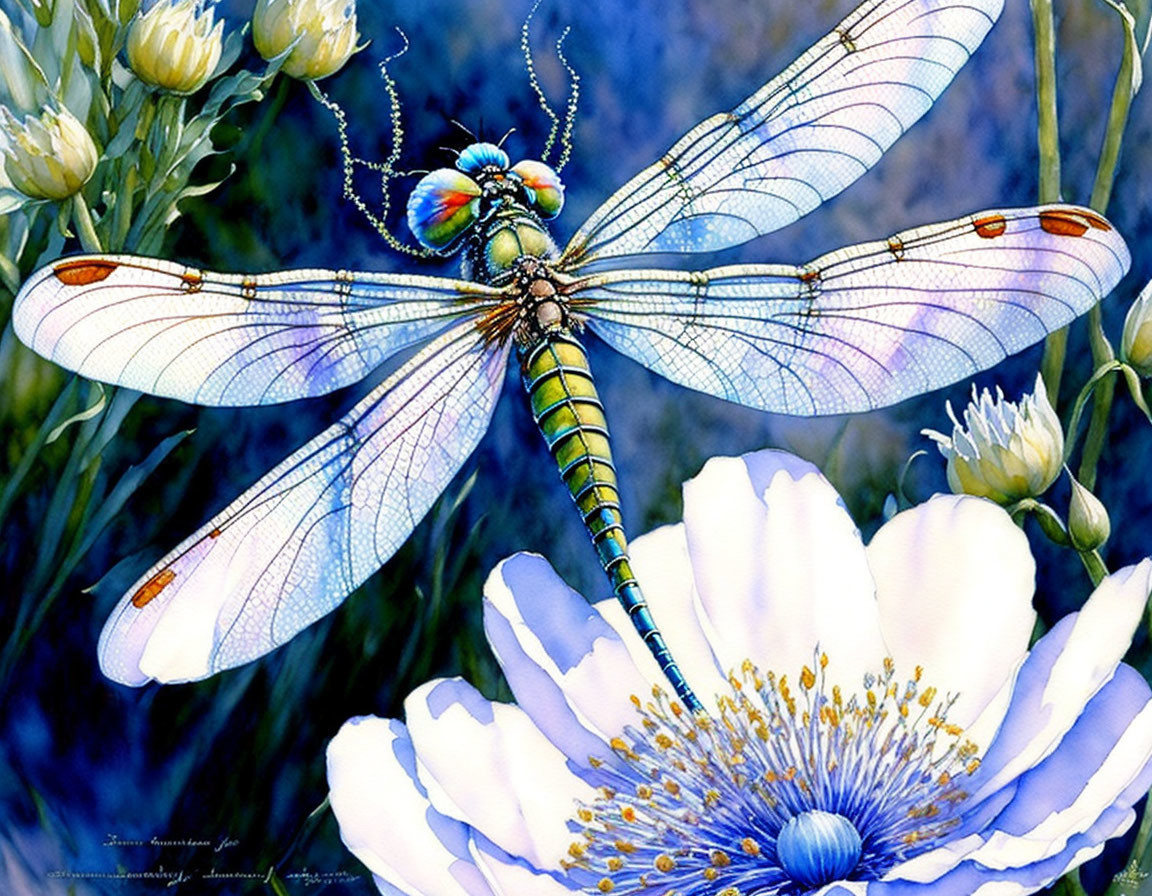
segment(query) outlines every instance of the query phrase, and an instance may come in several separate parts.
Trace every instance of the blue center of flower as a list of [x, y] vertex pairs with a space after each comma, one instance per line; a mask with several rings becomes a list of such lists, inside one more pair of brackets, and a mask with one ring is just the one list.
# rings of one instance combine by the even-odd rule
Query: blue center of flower
[[977, 749], [947, 717], [950, 700], [938, 700], [935, 688], [921, 686], [919, 667], [910, 679], [898, 680], [891, 659], [863, 680], [863, 691], [847, 698], [824, 678], [828, 657], [818, 653], [812, 668], [804, 667], [793, 686], [786, 676], [762, 675], [750, 662], [730, 678], [732, 694], [719, 696], [717, 712], [690, 714], [658, 688], [649, 702], [633, 696], [640, 723], [610, 741], [611, 755], [590, 758], [589, 782], [599, 787], [599, 797], [578, 807], [572, 826], [583, 836], [571, 844], [564, 865], [573, 884], [587, 894], [677, 893], [682, 896], [797, 896], [838, 880], [871, 881], [948, 837], [958, 823], [964, 780], [978, 768]]
[[782, 868], [792, 880], [808, 888], [815, 888], [846, 877], [856, 866], [861, 856], [862, 840], [853, 823], [842, 815], [821, 810], [808, 810], [790, 818], [780, 830], [777, 839], [777, 858]]

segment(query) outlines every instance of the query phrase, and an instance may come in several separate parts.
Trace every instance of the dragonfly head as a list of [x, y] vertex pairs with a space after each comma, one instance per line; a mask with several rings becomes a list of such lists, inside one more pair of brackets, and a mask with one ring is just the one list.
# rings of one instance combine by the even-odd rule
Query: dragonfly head
[[443, 168], [432, 171], [417, 183], [407, 203], [407, 217], [410, 229], [422, 244], [436, 251], [447, 251], [477, 222], [502, 205], [510, 203], [529, 209], [544, 219], [554, 218], [563, 207], [564, 189], [559, 177], [550, 167], [539, 161], [523, 160], [510, 167], [508, 155], [494, 143], [473, 143], [458, 155], [455, 169]]

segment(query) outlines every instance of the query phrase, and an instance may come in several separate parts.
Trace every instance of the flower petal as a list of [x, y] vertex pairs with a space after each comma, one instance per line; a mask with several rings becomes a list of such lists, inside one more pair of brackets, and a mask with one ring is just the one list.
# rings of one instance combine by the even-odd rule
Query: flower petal
[[765, 451], [737, 458], [713, 458], [684, 488], [685, 524], [696, 584], [706, 617], [714, 632], [713, 647], [723, 670], [739, 669], [746, 658], [765, 668], [791, 675], [812, 661], [816, 645], [830, 655], [829, 678], [856, 691], [864, 673], [878, 669], [884, 655], [873, 586], [859, 533], [831, 486], [813, 466], [783, 452]]
[[564, 756], [544, 736], [519, 706], [490, 702], [462, 679], [434, 681], [412, 692], [405, 702], [407, 724], [416, 752], [420, 780], [425, 784], [432, 807], [477, 829], [507, 853], [525, 858], [537, 868], [557, 868], [572, 840], [566, 821], [574, 815], [577, 799], [591, 801], [595, 792], [567, 769]]
[[561, 580], [542, 557], [521, 553], [498, 565], [485, 584], [484, 622], [486, 634], [517, 700], [548, 739], [576, 763], [585, 765], [590, 754], [603, 758], [607, 742], [637, 720], [627, 696], [647, 693], [658, 676], [655, 662], [640, 645], [645, 662], [650, 663], [647, 676], [641, 673], [625, 640], [599, 613]]
[[1129, 666], [1121, 665], [1111, 680], [1097, 694], [1055, 751], [1022, 777], [1011, 805], [994, 820], [995, 831], [984, 846], [969, 856], [993, 868], [1001, 863], [1006, 852], [1015, 865], [1040, 861], [1058, 853], [1073, 835], [1086, 831], [1109, 806], [1129, 807], [1146, 793], [1152, 782], [1152, 693], [1141, 675]]
[[1115, 807], [1126, 809], [1145, 794], [1152, 783], [1152, 693], [1139, 673], [1122, 664], [1110, 682], [1096, 695], [1054, 752], [967, 817], [963, 825], [947, 842], [902, 864], [893, 873], [903, 879], [924, 883], [936, 880], [964, 861], [975, 861], [986, 867], [1007, 869], [1045, 861], [1063, 850], [1072, 838], [1090, 829], [1103, 814]]
[[1064, 618], [1036, 644], [1018, 673], [1008, 712], [971, 783], [974, 803], [980, 801], [1036, 765], [1055, 748], [1094, 694], [1110, 679], [1128, 646], [1143, 612], [1152, 584], [1152, 560], [1113, 573], [1099, 585], [1081, 610]]
[[1026, 653], [1035, 622], [1031, 601], [1034, 588], [1035, 565], [1025, 536], [1002, 509], [987, 500], [965, 496], [939, 496], [895, 516], [878, 531], [867, 549], [868, 563], [876, 582], [882, 634], [898, 669], [906, 673], [918, 665], [924, 668], [924, 680], [944, 693], [960, 695], [949, 712], [949, 720], [966, 727], [992, 699]]
[[988, 867], [971, 860], [965, 861], [942, 877], [921, 883], [908, 881], [891, 876], [887, 880], [870, 882], [867, 889], [868, 896], [1022, 896], [1033, 893], [1056, 880], [1067, 871], [1084, 863], [1100, 853], [1106, 840], [1121, 834], [1131, 826], [1136, 814], [1129, 808], [1114, 807], [1107, 810], [1088, 831], [1071, 839], [1062, 851], [1046, 860], [1005, 869]]
[[344, 845], [372, 871], [382, 892], [445, 896], [494, 896], [468, 854], [468, 826], [434, 811], [417, 777], [412, 744], [405, 728], [399, 721], [360, 716], [345, 723], [327, 748], [327, 770], [331, 803]]
[[[631, 546], [633, 567], [648, 599], [653, 616], [685, 678], [707, 708], [716, 705], [708, 698], [729, 690], [726, 675], [717, 661], [701, 623], [703, 612], [696, 589], [684, 525], [677, 524], [658, 528], [636, 539]], [[607, 620], [617, 628], [628, 645], [635, 644], [641, 653], [649, 653], [641, 641], [632, 634], [632, 624], [617, 603], [618, 613], [609, 614], [607, 605], [598, 605]]]
[[473, 857], [497, 896], [562, 896], [573, 893], [577, 889], [558, 877], [533, 868], [526, 862], [510, 856], [486, 838], [476, 835], [471, 844]]

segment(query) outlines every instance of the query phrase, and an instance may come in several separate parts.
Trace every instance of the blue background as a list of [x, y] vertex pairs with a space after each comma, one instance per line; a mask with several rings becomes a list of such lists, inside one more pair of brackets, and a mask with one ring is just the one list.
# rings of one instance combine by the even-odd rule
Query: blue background
[[[95, 663], [95, 641], [112, 604], [134, 576], [289, 451], [319, 430], [362, 391], [260, 410], [203, 410], [145, 398], [107, 460], [125, 466], [173, 431], [196, 427], [93, 549], [17, 669], [0, 723], [5, 763], [0, 762], [0, 888], [8, 892], [162, 892], [162, 882], [54, 881], [47, 872], [214, 868], [260, 875], [275, 861], [283, 873], [347, 871], [358, 879], [322, 887], [288, 878], [289, 892], [373, 893], [360, 865], [342, 849], [330, 814], [310, 825], [305, 818], [325, 797], [323, 750], [345, 717], [365, 713], [396, 715], [408, 690], [435, 674], [465, 674], [491, 696], [507, 696], [479, 629], [480, 588], [497, 561], [520, 549], [544, 552], [565, 578], [594, 601], [608, 596], [607, 586], [529, 414], [513, 368], [491, 430], [437, 509], [391, 562], [335, 614], [262, 662], [196, 685], [129, 690], [103, 680]], [[568, 25], [566, 55], [582, 79], [572, 158], [563, 173], [568, 203], [553, 232], [560, 244], [611, 192], [708, 114], [735, 106], [839, 21], [852, 5], [844, 0], [797, 3], [738, 0], [545, 0], [531, 31], [536, 64], [553, 106], [562, 112], [568, 82], [551, 48]], [[795, 450], [825, 468], [868, 533], [906, 458], [922, 448], [905, 484], [914, 501], [945, 488], [942, 460], [918, 430], [949, 427], [943, 401], [964, 405], [968, 383], [860, 418], [811, 421], [773, 417], [673, 386], [591, 339], [589, 347], [614, 436], [626, 518], [634, 535], [679, 517], [679, 487], [709, 457], [773, 445]], [[1036, 203], [1036, 163], [1031, 34], [1027, 3], [1010, 0], [999, 24], [930, 113], [853, 187], [794, 226], [717, 257], [684, 259], [684, 266], [719, 260], [804, 261], [834, 248], [980, 209]], [[405, 135], [401, 167], [417, 171], [447, 165], [467, 140], [454, 120], [488, 140], [515, 128], [505, 145], [513, 159], [538, 155], [549, 126], [529, 88], [518, 44], [527, 1], [361, 2], [360, 32], [371, 44], [323, 87], [347, 109], [356, 153], [383, 160], [394, 139], [376, 62], [409, 44], [389, 68], [401, 97]], [[232, 118], [220, 139], [235, 140], [236, 173], [208, 199], [189, 203], [171, 235], [169, 255], [225, 271], [314, 266], [455, 274], [456, 262], [432, 264], [396, 255], [341, 193], [340, 158], [333, 120], [297, 83], [283, 82], [267, 101]], [[1119, 52], [1120, 28], [1102, 3], [1057, 3], [1064, 199], [1087, 202]], [[1147, 554], [1149, 430], [1120, 393], [1097, 492], [1112, 511], [1114, 535], [1104, 555], [1113, 569]], [[1116, 342], [1126, 306], [1152, 273], [1148, 168], [1152, 111], [1146, 94], [1136, 97], [1109, 215], [1130, 241], [1134, 269], [1106, 305], [1106, 323]], [[1089, 588], [1077, 562], [1033, 536], [1040, 561], [1038, 605], [1049, 622], [1082, 601]], [[1030, 387], [1040, 356], [1037, 348], [976, 380], [979, 386], [1000, 384], [1013, 399]], [[1071, 339], [1065, 401], [1091, 371], [1081, 325]], [[183, 885], [188, 893], [260, 892], [259, 882], [199, 883]], [[219, 853], [202, 846], [130, 846], [110, 842], [154, 839], [229, 842]], [[19, 526], [3, 533], [10, 556], [37, 542], [37, 531]], [[393, 206], [401, 210], [414, 177], [394, 183]], [[370, 177], [357, 182], [370, 206], [379, 202]], [[238, 24], [251, 4], [227, 4]], [[92, 595], [81, 590], [116, 570]], [[411, 241], [397, 213], [392, 230]]]

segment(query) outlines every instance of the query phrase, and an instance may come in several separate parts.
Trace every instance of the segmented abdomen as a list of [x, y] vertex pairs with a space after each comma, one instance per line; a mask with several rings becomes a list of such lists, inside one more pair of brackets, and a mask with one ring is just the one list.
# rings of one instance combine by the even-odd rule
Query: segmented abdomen
[[524, 383], [529, 395], [533, 415], [560, 470], [561, 475], [581, 514], [608, 574], [628, 553], [620, 512], [616, 474], [612, 458], [605, 416], [583, 348], [571, 335], [560, 332], [550, 335], [530, 350], [523, 361]]
[[566, 329], [550, 333], [521, 355], [522, 371], [534, 417], [557, 464], [562, 477], [580, 513], [616, 595], [679, 695], [695, 710], [701, 706], [685, 682], [651, 616], [630, 565], [606, 421], [584, 348]]

